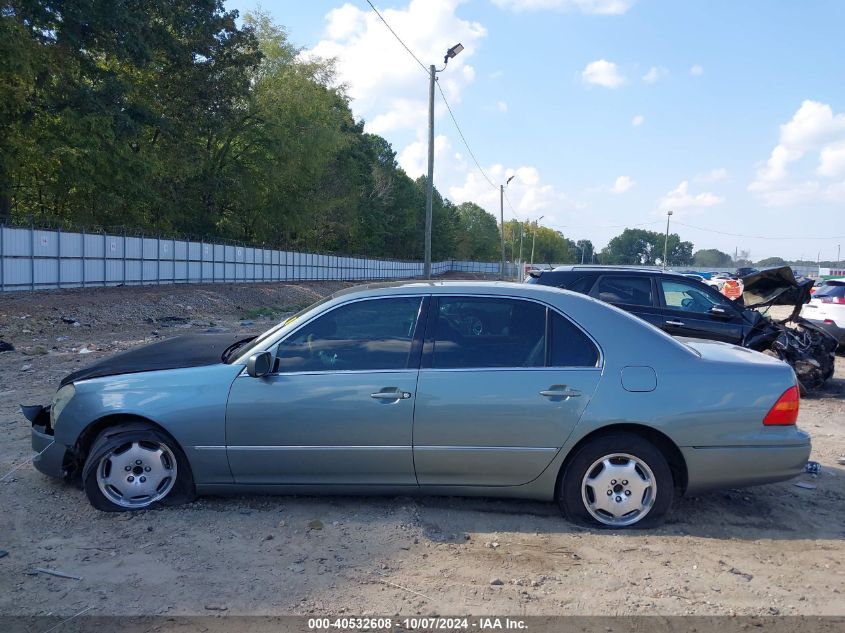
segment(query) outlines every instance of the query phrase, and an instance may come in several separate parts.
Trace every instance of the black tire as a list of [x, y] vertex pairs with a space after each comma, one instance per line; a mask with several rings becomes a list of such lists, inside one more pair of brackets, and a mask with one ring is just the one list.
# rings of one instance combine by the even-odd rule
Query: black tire
[[[631, 528], [649, 528], [659, 524], [672, 505], [675, 492], [675, 484], [671, 470], [663, 453], [651, 442], [633, 433], [620, 432], [610, 435], [600, 436], [588, 442], [578, 449], [561, 474], [561, 478], [558, 488], [558, 503], [564, 515], [570, 520], [580, 524], [612, 529]], [[628, 524], [608, 524], [592, 515], [584, 500], [585, 495], [589, 500], [592, 489], [582, 495], [582, 484], [589, 468], [594, 474], [601, 466], [593, 467], [601, 458], [616, 454], [624, 454], [636, 458], [650, 470], [653, 477], [656, 493], [649, 499], [650, 507], [642, 512], [641, 519], [633, 515], [626, 520], [636, 519]], [[620, 498], [626, 503], [624, 487], [617, 498], [615, 493], [607, 495], [613, 499]]]
[[[109, 512], [121, 512], [143, 510], [160, 505], [177, 505], [189, 502], [196, 498], [195, 486], [190, 467], [186, 457], [177, 443], [168, 436], [151, 425], [140, 422], [124, 422], [107, 428], [100, 433], [93, 443], [87, 457], [82, 473], [83, 488], [92, 506], [99, 510]], [[175, 482], [165, 484], [169, 489], [161, 496], [145, 504], [131, 507], [117, 503], [103, 492], [98, 481], [98, 474], [103, 459], [133, 443], [150, 448], [157, 445], [167, 452], [167, 462], [171, 454], [175, 465]]]

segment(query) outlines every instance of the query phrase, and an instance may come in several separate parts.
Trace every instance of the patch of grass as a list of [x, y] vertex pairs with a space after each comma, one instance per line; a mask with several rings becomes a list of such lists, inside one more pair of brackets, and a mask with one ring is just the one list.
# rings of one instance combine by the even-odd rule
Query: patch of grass
[[246, 320], [262, 318], [271, 318], [277, 316], [282, 312], [279, 308], [266, 306], [260, 306], [262, 307], [253, 308], [243, 311], [241, 315], [241, 320]]

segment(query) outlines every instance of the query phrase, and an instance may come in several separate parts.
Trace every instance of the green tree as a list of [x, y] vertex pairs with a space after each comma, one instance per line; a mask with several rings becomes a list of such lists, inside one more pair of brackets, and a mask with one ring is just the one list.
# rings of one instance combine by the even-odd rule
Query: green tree
[[761, 260], [757, 262], [756, 266], [761, 268], [778, 267], [787, 265], [786, 261], [779, 257], [770, 257]]
[[712, 268], [717, 269], [731, 266], [733, 262], [732, 257], [728, 254], [716, 249], [702, 249], [695, 252], [693, 258], [693, 262], [695, 266]]
[[693, 246], [692, 242], [682, 241], [677, 234], [669, 234], [667, 242], [665, 235], [660, 233], [641, 229], [625, 229], [621, 235], [614, 237], [602, 251], [600, 256], [601, 264], [644, 265], [653, 265], [662, 264], [664, 249], [664, 241], [666, 241], [668, 265], [679, 266], [690, 265], [693, 259], [692, 254]]
[[458, 224], [456, 238], [455, 258], [480, 261], [494, 261], [500, 258], [501, 244], [499, 228], [495, 217], [473, 202], [466, 202], [456, 207], [456, 215]]

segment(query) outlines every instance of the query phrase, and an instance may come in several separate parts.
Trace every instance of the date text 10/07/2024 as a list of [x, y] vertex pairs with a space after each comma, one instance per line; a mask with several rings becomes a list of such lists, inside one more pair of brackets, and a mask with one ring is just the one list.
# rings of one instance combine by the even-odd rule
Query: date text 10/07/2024
[[327, 618], [309, 618], [307, 624], [308, 629], [313, 631], [330, 630], [367, 630], [372, 631], [401, 629], [409, 631], [419, 630], [426, 631], [461, 631], [465, 630], [486, 631], [509, 630], [524, 630], [528, 628], [525, 621], [519, 618], [499, 617], [477, 617], [473, 618], [461, 617], [398, 617], [394, 618], [374, 617], [357, 617]]

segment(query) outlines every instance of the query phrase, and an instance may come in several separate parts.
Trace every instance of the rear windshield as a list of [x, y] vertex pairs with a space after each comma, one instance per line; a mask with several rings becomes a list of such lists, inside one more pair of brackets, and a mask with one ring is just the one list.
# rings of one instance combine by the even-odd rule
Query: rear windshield
[[833, 282], [832, 284], [821, 287], [813, 296], [816, 297], [845, 297], [845, 285], [841, 282]]

